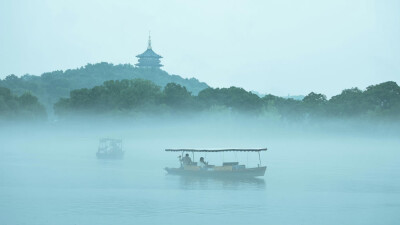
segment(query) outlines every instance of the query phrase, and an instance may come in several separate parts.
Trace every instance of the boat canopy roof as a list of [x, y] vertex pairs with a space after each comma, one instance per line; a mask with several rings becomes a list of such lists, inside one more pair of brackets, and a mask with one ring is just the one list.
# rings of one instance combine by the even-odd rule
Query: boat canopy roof
[[263, 148], [259, 149], [165, 149], [166, 152], [256, 152], [267, 151], [267, 148]]

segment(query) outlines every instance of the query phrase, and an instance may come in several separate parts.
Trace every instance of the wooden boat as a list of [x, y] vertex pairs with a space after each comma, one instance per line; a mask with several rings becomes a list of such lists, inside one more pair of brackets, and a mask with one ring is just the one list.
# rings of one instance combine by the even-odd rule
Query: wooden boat
[[[179, 156], [181, 163], [181, 167], [177, 168], [165, 168], [168, 174], [185, 176], [189, 176], [196, 177], [194, 176], [207, 177], [235, 177], [239, 178], [252, 177], [264, 176], [267, 166], [261, 166], [261, 161], [260, 152], [268, 150], [265, 148], [261, 149], [220, 149], [216, 150], [196, 149], [167, 149], [164, 151], [171, 152], [181, 152], [182, 156]], [[198, 153], [200, 152], [207, 153], [230, 152], [254, 152], [258, 153], [259, 157], [259, 162], [258, 167], [250, 168], [246, 168], [245, 164], [240, 166], [238, 162], [224, 162], [222, 166], [218, 166], [210, 165], [199, 162], [183, 162], [182, 158], [185, 152], [191, 152], [194, 160], [194, 153]]]
[[124, 151], [122, 149], [122, 140], [117, 139], [103, 138], [99, 140], [99, 146], [98, 150], [96, 154], [97, 158], [102, 159], [122, 159], [124, 155]]

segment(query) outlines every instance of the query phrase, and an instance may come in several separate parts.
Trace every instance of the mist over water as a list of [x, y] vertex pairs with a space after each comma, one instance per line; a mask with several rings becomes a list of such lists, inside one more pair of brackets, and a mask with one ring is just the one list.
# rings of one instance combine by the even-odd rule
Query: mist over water
[[[399, 221], [400, 199], [400, 150], [399, 130], [397, 125], [374, 126], [354, 123], [322, 122], [318, 125], [305, 123], [299, 124], [277, 123], [233, 117], [225, 118], [215, 118], [168, 120], [150, 118], [132, 121], [84, 120], [57, 123], [5, 126], [0, 127], [0, 224], [206, 224], [394, 224]], [[262, 164], [267, 166], [266, 175], [260, 178], [232, 180], [228, 179], [185, 178], [166, 174], [164, 167], [179, 167], [178, 153], [166, 153], [165, 148], [254, 148], [268, 147], [268, 151], [261, 154]], [[125, 157], [121, 160], [98, 160], [95, 155], [101, 137], [122, 138]], [[211, 154], [195, 154], [195, 162], [202, 156], [211, 164], [219, 165], [228, 161], [238, 161], [250, 167], [257, 167], [258, 155], [254, 153], [237, 153]]]

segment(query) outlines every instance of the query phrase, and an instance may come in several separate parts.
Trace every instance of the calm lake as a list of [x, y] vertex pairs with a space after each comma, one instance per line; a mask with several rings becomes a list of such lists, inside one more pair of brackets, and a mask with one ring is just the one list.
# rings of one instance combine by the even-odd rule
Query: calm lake
[[[227, 129], [217, 128], [209, 130], [197, 127], [197, 132], [178, 124], [174, 127], [168, 126], [130, 128], [129, 126], [104, 128], [70, 126], [64, 129], [49, 126], [42, 128], [15, 128], [1, 131], [0, 162], [0, 225], [46, 225], [63, 224], [67, 225], [116, 224], [308, 224], [375, 224], [399, 224], [400, 218], [400, 139], [394, 137], [345, 134], [340, 135], [296, 132], [286, 134], [282, 129], [278, 132], [264, 132], [261, 126], [254, 130], [238, 125]], [[165, 153], [164, 149], [177, 147], [203, 148], [236, 147], [268, 147], [268, 151], [261, 154], [262, 164], [268, 167], [264, 177], [244, 180], [182, 178], [178, 176], [167, 175], [163, 167], [178, 167], [177, 153]], [[122, 138], [126, 154], [123, 160], [98, 160], [95, 155], [100, 137]], [[195, 154], [195, 161], [201, 156], [216, 166], [224, 161], [238, 161], [249, 166], [257, 166], [259, 156], [251, 153], [225, 154]]]

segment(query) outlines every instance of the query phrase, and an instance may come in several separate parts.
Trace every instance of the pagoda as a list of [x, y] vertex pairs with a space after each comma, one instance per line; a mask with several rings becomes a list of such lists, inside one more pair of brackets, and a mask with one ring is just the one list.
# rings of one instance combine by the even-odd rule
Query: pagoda
[[134, 64], [140, 68], [159, 68], [163, 66], [164, 65], [160, 64], [160, 58], [162, 58], [163, 57], [155, 53], [152, 49], [151, 42], [151, 38], [149, 34], [149, 36], [148, 45], [147, 50], [143, 53], [136, 56], [138, 59], [138, 63], [136, 64]]

